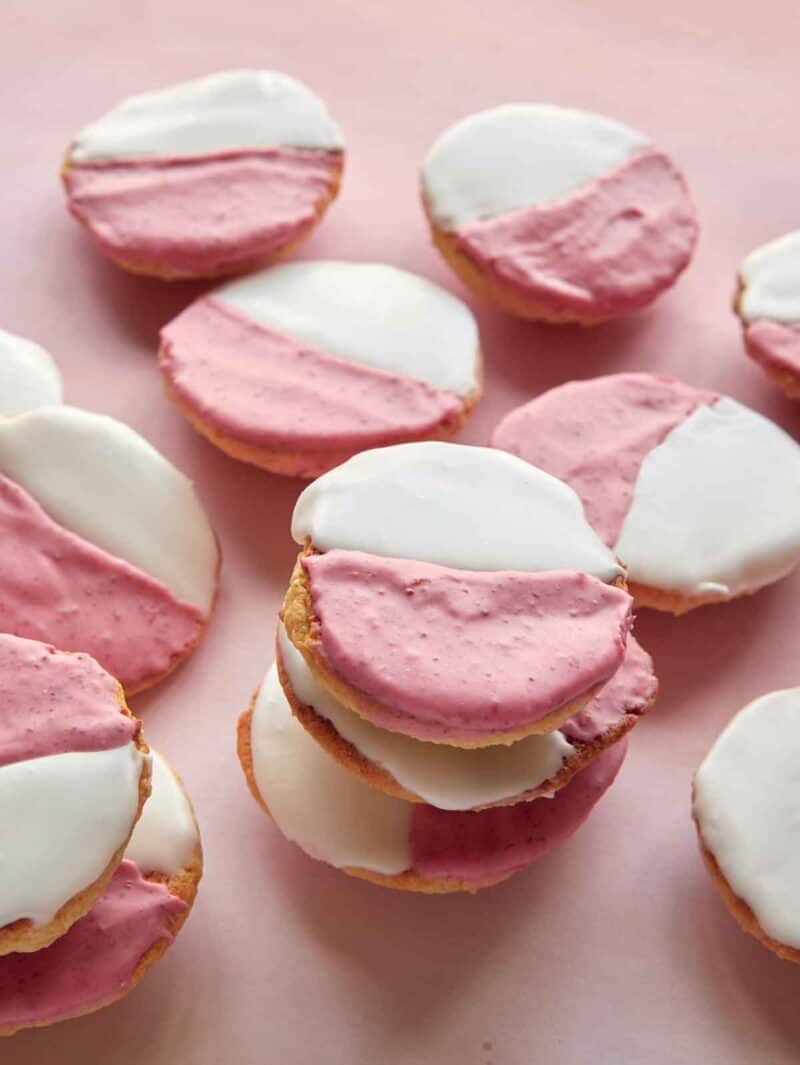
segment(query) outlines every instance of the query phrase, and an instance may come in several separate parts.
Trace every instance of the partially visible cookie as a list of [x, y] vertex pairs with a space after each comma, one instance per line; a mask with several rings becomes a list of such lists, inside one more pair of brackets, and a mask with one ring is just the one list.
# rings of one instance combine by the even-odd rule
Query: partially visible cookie
[[101, 1009], [127, 994], [170, 946], [190, 912], [202, 873], [202, 849], [193, 810], [178, 777], [162, 757], [153, 752], [152, 793], [125, 851], [124, 858], [93, 908], [52, 945], [32, 954], [14, 954], [0, 958], [0, 1035], [9, 1035], [23, 1028], [44, 1026]]
[[296, 720], [282, 690], [277, 670], [273, 665], [249, 709], [240, 718], [238, 736], [239, 755], [251, 792], [283, 833], [310, 855], [350, 874], [388, 887], [430, 893], [477, 890], [504, 880], [573, 835], [614, 779], [625, 754], [625, 740], [603, 753], [551, 799], [541, 799], [478, 811], [445, 811], [422, 803], [410, 803], [372, 788], [332, 759]]
[[39, 407], [57, 405], [62, 402], [62, 383], [59, 371], [51, 355], [43, 348], [32, 341], [0, 329], [0, 417], [11, 417]]
[[800, 912], [797, 901], [800, 890], [800, 821], [797, 812], [800, 801], [800, 687], [771, 693], [751, 702], [734, 717], [719, 736], [694, 776], [692, 810], [703, 856], [726, 905], [742, 927], [781, 958], [800, 963]]
[[500, 308], [520, 317], [589, 324], [614, 318], [648, 304], [673, 283], [689, 263], [697, 238], [697, 218], [683, 175], [669, 157], [642, 134], [606, 116], [545, 104], [515, 103], [470, 115], [445, 130], [431, 147], [422, 167], [422, 197], [435, 245], [465, 284]]
[[168, 395], [197, 430], [233, 457], [278, 473], [312, 478], [367, 448], [410, 440], [447, 437], [459, 429], [481, 395], [481, 359], [476, 321], [466, 305], [426, 279], [384, 264], [329, 261], [285, 263], [241, 278], [201, 297], [162, 329], [159, 362]]
[[740, 265], [734, 307], [742, 322], [746, 352], [783, 391], [790, 399], [800, 399], [800, 231], [794, 231], [751, 252]]
[[92, 907], [114, 875], [150, 790], [150, 760], [139, 722], [128, 710], [119, 683], [86, 654], [64, 654], [45, 644], [0, 633], [0, 899], [0, 955], [39, 951], [61, 936]]
[[300, 81], [279, 72], [243, 69], [226, 71], [127, 99], [80, 132], [67, 150], [62, 172], [70, 212], [85, 226], [99, 251], [127, 270], [168, 279], [218, 276], [238, 271], [285, 252], [309, 235], [338, 191], [344, 156], [342, 135], [322, 100]]

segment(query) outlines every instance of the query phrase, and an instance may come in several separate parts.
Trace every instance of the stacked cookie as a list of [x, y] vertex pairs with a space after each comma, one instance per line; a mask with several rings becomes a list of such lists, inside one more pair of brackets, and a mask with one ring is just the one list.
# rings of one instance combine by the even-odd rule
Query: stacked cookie
[[126, 994], [173, 940], [192, 906], [202, 869], [202, 854], [194, 813], [178, 779], [163, 759], [148, 750], [138, 721], [127, 708], [120, 685], [89, 655], [59, 652], [45, 643], [0, 634], [0, 950], [0, 1034], [52, 1023], [98, 1009]]
[[625, 754], [623, 737], [654, 699], [656, 686], [650, 659], [630, 636], [631, 606], [622, 568], [587, 523], [578, 496], [565, 484], [512, 456], [489, 449], [425, 441], [363, 452], [319, 479], [301, 493], [291, 531], [302, 548], [285, 600], [277, 644], [277, 661], [239, 724], [239, 755], [252, 791], [284, 833], [312, 855], [358, 876], [395, 887], [431, 892], [475, 889], [501, 881], [575, 832], [615, 777]]

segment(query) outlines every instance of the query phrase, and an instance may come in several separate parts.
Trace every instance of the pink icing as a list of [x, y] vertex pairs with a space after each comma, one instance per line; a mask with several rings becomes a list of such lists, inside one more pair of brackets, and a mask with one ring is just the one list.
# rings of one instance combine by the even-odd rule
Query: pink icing
[[462, 225], [455, 230], [458, 246], [485, 271], [550, 309], [594, 317], [611, 317], [647, 304], [674, 281], [690, 260], [698, 233], [696, 215], [683, 177], [666, 154], [650, 147], [562, 200], [552, 204], [526, 206], [516, 211]]
[[549, 391], [510, 413], [498, 426], [492, 438], [492, 446], [512, 453], [568, 483], [580, 496], [590, 523], [609, 547], [614, 545], [631, 504], [639, 470], [647, 454], [700, 405], [713, 403], [719, 398], [716, 394], [695, 389], [671, 378], [649, 374], [626, 373], [567, 383]]
[[62, 655], [47, 644], [0, 633], [0, 766], [47, 755], [71, 752], [91, 752], [117, 748], [129, 742], [138, 728], [135, 720], [121, 712], [116, 682], [87, 654]]
[[189, 650], [200, 637], [204, 621], [195, 607], [176, 599], [159, 581], [96, 547], [56, 524], [30, 495], [12, 481], [0, 476], [0, 628], [16, 635], [51, 641], [63, 650], [89, 652], [128, 689], [168, 671], [174, 657]]
[[786, 324], [765, 320], [758, 320], [747, 325], [745, 331], [746, 351], [755, 361], [764, 366], [800, 376], [800, 324]]
[[317, 205], [330, 192], [341, 155], [336, 152], [309, 149], [273, 148], [204, 156], [71, 164], [64, 176], [70, 211], [86, 224], [102, 251], [111, 257], [161, 268], [177, 275], [188, 276], [232, 268], [271, 253], [294, 241], [315, 222]]
[[322, 652], [334, 670], [350, 684], [386, 708], [374, 721], [379, 725], [414, 737], [481, 736], [527, 727], [611, 676], [622, 662], [630, 620], [631, 598], [625, 592], [580, 572], [480, 572], [456, 570], [421, 562], [379, 557], [356, 552], [337, 550], [305, 558]]
[[124, 993], [142, 956], [159, 941], [172, 942], [174, 921], [186, 910], [186, 903], [171, 894], [164, 885], [144, 880], [134, 862], [124, 860], [117, 869], [105, 892], [89, 913], [71, 927], [67, 933], [48, 947], [35, 953], [10, 954], [0, 958], [0, 1029], [61, 1020], [108, 1004]]
[[629, 635], [622, 665], [594, 698], [580, 711], [559, 728], [561, 732], [569, 741], [589, 743], [600, 738], [611, 729], [622, 724], [628, 715], [638, 715], [644, 712], [655, 697], [658, 685], [654, 672], [652, 659], [633, 637]]
[[352, 362], [268, 328], [215, 297], [209, 295], [195, 302], [162, 330], [161, 368], [174, 393], [208, 426], [229, 437], [256, 447], [305, 450], [358, 449], [415, 439], [456, 418], [463, 409], [463, 402], [455, 395], [437, 390], [423, 381]]
[[505, 807], [494, 807], [481, 811], [449, 812], [422, 804], [413, 804], [410, 838], [412, 868], [428, 879], [438, 878], [455, 879], [477, 884], [516, 872], [569, 838], [580, 826], [615, 778], [624, 758], [627, 745], [623, 739], [595, 759], [552, 798], [542, 798]]

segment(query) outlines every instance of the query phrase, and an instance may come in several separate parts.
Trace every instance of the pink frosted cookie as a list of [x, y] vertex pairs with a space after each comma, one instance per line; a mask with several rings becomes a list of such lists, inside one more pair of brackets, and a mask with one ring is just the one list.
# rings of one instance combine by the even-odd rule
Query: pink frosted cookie
[[67, 152], [62, 173], [70, 211], [86, 227], [99, 250], [125, 269], [168, 279], [215, 276], [239, 271], [254, 263], [280, 254], [307, 237], [337, 193], [344, 159], [343, 137], [321, 99], [303, 84], [282, 73], [236, 69], [130, 98], [79, 133]]
[[30, 410], [45, 406], [58, 405], [62, 402], [62, 387], [61, 376], [55, 363], [50, 354], [36, 343], [0, 329], [0, 417], [12, 417]]
[[45, 644], [0, 633], [0, 955], [38, 951], [62, 935], [91, 908], [113, 876], [150, 789], [150, 760], [138, 720], [129, 713], [119, 684], [86, 654], [64, 654]]
[[126, 848], [124, 858], [93, 908], [52, 945], [35, 953], [6, 955], [0, 959], [0, 1035], [9, 1035], [23, 1028], [44, 1026], [100, 1009], [126, 994], [170, 945], [191, 910], [202, 871], [202, 850], [193, 811], [179, 779], [163, 759], [153, 751], [152, 791]]
[[269, 813], [282, 833], [313, 857], [354, 875], [389, 887], [431, 893], [477, 890], [504, 880], [570, 837], [582, 824], [615, 777], [625, 755], [625, 740], [615, 745], [580, 772], [556, 796], [479, 811], [444, 810], [422, 803], [413, 803], [375, 790], [337, 763], [309, 735], [292, 714], [274, 665], [239, 724], [239, 755], [249, 786], [256, 800]]
[[750, 253], [741, 263], [734, 305], [743, 325], [746, 351], [789, 398], [800, 399], [800, 231], [794, 231]]
[[558, 386], [511, 413], [497, 427], [491, 444], [555, 475], [573, 487], [582, 500], [589, 521], [627, 567], [627, 578], [637, 603], [679, 613], [707, 602], [723, 601], [754, 592], [786, 575], [800, 559], [800, 446], [770, 420], [731, 399], [652, 374], [620, 374]]
[[489, 449], [425, 441], [363, 452], [321, 477], [302, 492], [293, 514], [292, 535], [303, 546], [284, 604], [283, 616], [290, 641], [301, 651], [315, 677], [340, 702], [379, 727], [418, 739], [464, 747], [509, 743], [528, 734], [550, 732], [575, 713], [622, 664], [630, 622], [631, 599], [625, 591], [621, 567], [586, 522], [579, 499], [567, 485], [513, 457]]
[[704, 860], [727, 906], [742, 927], [781, 958], [800, 963], [800, 912], [797, 901], [800, 890], [800, 821], [797, 814], [800, 797], [800, 687], [767, 694], [747, 705], [727, 725], [696, 772], [693, 788], [693, 814]]
[[300, 652], [290, 643], [283, 626], [279, 626], [276, 658], [281, 684], [295, 716], [315, 740], [341, 765], [374, 788], [408, 801], [425, 803], [443, 810], [481, 809], [551, 796], [566, 785], [587, 765], [625, 735], [654, 702], [658, 688], [651, 658], [632, 637], [628, 638], [623, 664], [584, 709], [553, 732], [527, 737], [511, 745], [500, 744], [468, 750], [442, 744], [432, 744], [378, 728], [340, 703], [316, 680]]
[[690, 261], [697, 238], [696, 214], [683, 176], [669, 157], [642, 134], [605, 116], [543, 104], [509, 104], [469, 116], [447, 129], [432, 146], [422, 167], [422, 197], [436, 246], [464, 282], [503, 310], [522, 317], [589, 324], [614, 318], [650, 303], [677, 278]]
[[459, 429], [481, 392], [479, 339], [475, 320], [463, 302], [421, 277], [381, 264], [322, 261], [286, 263], [236, 280], [199, 299], [161, 330], [160, 364], [168, 394], [195, 427], [229, 455], [275, 472], [306, 477], [315, 477], [365, 448], [422, 438], [447, 436]]
[[44, 408], [0, 421], [0, 630], [53, 643], [63, 649], [87, 651], [120, 680], [129, 695], [156, 682], [196, 647], [208, 623], [216, 594], [219, 554], [215, 537], [190, 481], [133, 430], [112, 418], [65, 406]]

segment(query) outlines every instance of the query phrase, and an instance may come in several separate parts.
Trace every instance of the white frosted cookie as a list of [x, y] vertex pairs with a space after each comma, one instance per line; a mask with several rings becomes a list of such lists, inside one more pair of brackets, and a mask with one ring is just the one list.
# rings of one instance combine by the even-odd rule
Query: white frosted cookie
[[0, 941], [0, 954], [38, 951], [63, 934], [92, 907], [118, 865], [150, 788], [150, 760], [138, 721], [128, 712], [119, 684], [86, 654], [64, 654], [45, 644], [0, 633]]
[[791, 399], [800, 399], [800, 230], [790, 233], [751, 252], [740, 265], [734, 306], [742, 322], [746, 351]]
[[789, 573], [800, 558], [800, 446], [773, 422], [732, 399], [689, 386], [670, 378], [649, 374], [620, 374], [561, 385], [509, 414], [494, 431], [492, 445], [551, 472], [571, 485], [582, 499], [588, 519], [625, 565], [636, 602], [679, 613], [698, 605], [751, 593]]
[[123, 683], [129, 693], [150, 685], [172, 669], [198, 643], [208, 623], [215, 597], [220, 557], [215, 537], [190, 481], [133, 430], [112, 418], [65, 406], [45, 408], [0, 422], [0, 594], [3, 604], [0, 630], [53, 642], [65, 650], [86, 650]]
[[727, 725], [694, 775], [693, 812], [703, 855], [728, 907], [742, 927], [783, 958], [800, 963], [800, 912], [796, 903], [800, 889], [800, 824], [797, 813], [800, 796], [800, 687], [768, 694], [747, 705]]
[[384, 264], [329, 261], [287, 263], [245, 276], [199, 298], [161, 331], [160, 364], [168, 395], [198, 430], [232, 456], [279, 473], [314, 477], [366, 448], [420, 438], [448, 436], [459, 429], [481, 394], [479, 337], [474, 317], [463, 303], [426, 279]]
[[226, 71], [127, 99], [78, 134], [68, 149], [62, 172], [69, 209], [86, 228], [100, 251], [126, 269], [166, 278], [211, 276], [239, 271], [260, 260], [281, 254], [309, 234], [337, 193], [344, 159], [342, 134], [319, 96], [291, 76], [273, 71], [243, 69]]
[[39, 407], [57, 405], [62, 402], [62, 387], [61, 376], [51, 355], [43, 348], [34, 342], [0, 329], [0, 417], [11, 417]]
[[669, 157], [640, 132], [606, 116], [547, 104], [514, 103], [473, 114], [450, 126], [433, 144], [422, 166], [422, 199], [436, 246], [465, 283], [504, 310], [528, 318], [589, 323], [616, 317], [649, 303], [676, 280], [691, 258], [697, 236], [696, 214], [683, 177]]
[[126, 995], [172, 943], [191, 909], [202, 872], [202, 850], [193, 810], [179, 779], [161, 756], [152, 752], [152, 792], [131, 837], [122, 860], [106, 888], [91, 910], [53, 944], [33, 954], [13, 954], [0, 958], [0, 1035], [8, 1035], [24, 1028], [45, 1026], [99, 1009]]

